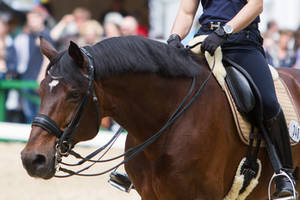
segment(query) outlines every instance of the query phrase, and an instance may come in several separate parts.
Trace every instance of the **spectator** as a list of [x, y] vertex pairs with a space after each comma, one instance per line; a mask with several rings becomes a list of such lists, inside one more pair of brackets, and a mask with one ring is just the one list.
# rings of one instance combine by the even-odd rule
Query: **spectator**
[[102, 26], [95, 20], [91, 20], [87, 21], [80, 27], [79, 32], [79, 36], [78, 43], [80, 46], [87, 45], [93, 45], [102, 40], [102, 38], [104, 31]]
[[[9, 35], [10, 23], [12, 19], [10, 14], [6, 13], [1, 13], [0, 16], [0, 72], [0, 79], [13, 79], [17, 77], [16, 68], [17, 64], [16, 53], [11, 36]], [[22, 115], [19, 107], [18, 96], [17, 90], [9, 90], [6, 94], [6, 102], [5, 109], [6, 121], [11, 122], [19, 122], [23, 120]]]
[[133, 16], [126, 16], [123, 20], [121, 26], [121, 35], [124, 36], [137, 35], [138, 22], [137, 21]]
[[108, 23], [104, 25], [105, 35], [106, 38], [117, 37], [121, 36], [121, 34], [119, 26], [115, 25], [117, 24]]
[[8, 14], [1, 14], [0, 17], [0, 79], [9, 78], [15, 78], [16, 76], [16, 68], [17, 62], [15, 58], [16, 58], [16, 51], [13, 44], [13, 41], [9, 34], [9, 23], [11, 16]]
[[267, 26], [267, 30], [265, 34], [264, 35], [264, 45], [263, 43], [264, 49], [268, 49], [270, 47], [274, 45], [278, 42], [279, 38], [279, 28], [276, 22], [277, 21], [271, 20], [273, 21], [268, 22]]
[[6, 37], [7, 27], [6, 22], [2, 19], [0, 19], [0, 80], [5, 78], [5, 74], [7, 70], [5, 58], [6, 56]]
[[120, 29], [121, 29], [121, 35], [124, 36], [137, 35], [145, 37], [148, 37], [148, 31], [146, 27], [140, 25], [135, 17], [131, 16], [126, 16], [122, 21]]
[[180, 4], [180, 0], [149, 0], [149, 14], [150, 30], [149, 34], [150, 38], [156, 39], [167, 40], [170, 34], [172, 26], [176, 16], [176, 14]]
[[121, 36], [121, 34], [120, 27], [123, 20], [123, 16], [120, 13], [116, 12], [110, 12], [105, 15], [104, 22], [103, 21], [104, 27], [105, 37], [108, 38], [113, 37], [117, 37]]
[[56, 43], [57, 43], [58, 47], [59, 50], [67, 48], [67, 46], [71, 40], [76, 42], [78, 40], [79, 32], [80, 27], [87, 21], [91, 19], [91, 15], [90, 11], [84, 8], [80, 7], [79, 7], [74, 10], [72, 14], [68, 14], [64, 16], [63, 17], [51, 31], [51, 36]]
[[300, 69], [300, 27], [299, 27], [296, 32], [295, 35], [295, 56], [296, 58], [295, 65], [294, 67], [298, 69]]
[[[40, 35], [47, 39], [48, 41], [52, 42], [50, 35], [50, 31], [45, 27], [44, 23], [47, 15], [46, 10], [35, 9], [26, 14], [26, 20], [27, 18], [26, 24], [24, 28], [23, 33], [19, 34], [15, 39], [15, 45], [17, 53], [18, 64], [17, 69], [20, 75], [20, 79], [25, 80], [37, 80], [38, 75], [43, 61], [43, 57], [40, 51], [39, 42], [39, 37]], [[38, 111], [38, 105], [37, 105], [25, 98], [22, 98], [21, 101], [22, 107], [27, 123], [30, 123]], [[25, 96], [32, 95], [37, 95], [35, 91], [23, 90], [22, 92]]]
[[295, 63], [295, 58], [293, 49], [290, 49], [289, 46], [291, 40], [292, 42], [292, 32], [288, 30], [281, 30], [280, 33], [278, 45], [273, 45], [267, 48], [266, 51], [266, 56], [268, 63], [275, 67], [292, 67]]
[[110, 8], [108, 10], [104, 11], [99, 20], [102, 24], [105, 24], [105, 21], [104, 23], [106, 16], [110, 13], [117, 13], [121, 15], [123, 17], [127, 16], [128, 14], [128, 13], [125, 8], [125, 1], [127, 0], [112, 0], [111, 3]]

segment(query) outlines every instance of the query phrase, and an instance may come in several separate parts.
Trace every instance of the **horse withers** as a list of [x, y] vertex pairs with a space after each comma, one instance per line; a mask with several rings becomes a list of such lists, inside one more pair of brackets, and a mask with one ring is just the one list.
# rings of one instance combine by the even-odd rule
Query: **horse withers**
[[[94, 46], [85, 48], [93, 59], [93, 65], [95, 72], [95, 77], [90, 87], [90, 58], [75, 43], [71, 43], [67, 51], [58, 53], [47, 41], [41, 39], [41, 49], [44, 55], [51, 61], [45, 77], [39, 88], [41, 99], [40, 116], [47, 121], [52, 120], [50, 126], [54, 124], [54, 128], [45, 128], [33, 125], [28, 142], [21, 154], [23, 164], [29, 175], [46, 179], [52, 178], [55, 174], [57, 146], [61, 142], [53, 132], [57, 129], [65, 133], [74, 120], [76, 113], [88, 91], [96, 96], [88, 95], [85, 106], [80, 113], [80, 123], [76, 131], [72, 135], [72, 144], [91, 139], [98, 133], [99, 117], [110, 116], [128, 131], [126, 143], [126, 150], [141, 144], [149, 139], [166, 124], [186, 96], [195, 77], [195, 86], [189, 99], [200, 89], [200, 93], [196, 101], [153, 142], [125, 164], [125, 168], [137, 191], [144, 200], [196, 200], [218, 200], [223, 199], [230, 189], [232, 184], [236, 169], [241, 159], [246, 155], [248, 147], [240, 141], [230, 109], [224, 93], [213, 77], [209, 79], [210, 72], [204, 57], [194, 55], [187, 50], [169, 47], [162, 43], [139, 37], [124, 37], [104, 40]], [[259, 184], [247, 199], [266, 199], [268, 183], [273, 172], [265, 150], [259, 152], [259, 158], [262, 162], [263, 169]], [[300, 72], [292, 69], [280, 70], [280, 75], [285, 81], [295, 99], [297, 109], [300, 110], [300, 91], [297, 79], [300, 79]], [[300, 165], [299, 153], [300, 149], [297, 145], [293, 150], [295, 167]], [[95, 97], [99, 101], [95, 110]], [[126, 154], [125, 159], [130, 156]]]

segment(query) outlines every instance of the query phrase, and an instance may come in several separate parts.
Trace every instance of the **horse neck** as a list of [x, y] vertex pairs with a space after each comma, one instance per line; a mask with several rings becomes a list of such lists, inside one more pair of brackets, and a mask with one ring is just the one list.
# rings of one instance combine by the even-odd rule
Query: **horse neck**
[[150, 137], [164, 125], [179, 105], [189, 89], [191, 84], [191, 78], [163, 78], [153, 74], [126, 74], [124, 75], [105, 79], [101, 81], [104, 97], [104, 113], [111, 117], [127, 130], [138, 142], [142, 142]]

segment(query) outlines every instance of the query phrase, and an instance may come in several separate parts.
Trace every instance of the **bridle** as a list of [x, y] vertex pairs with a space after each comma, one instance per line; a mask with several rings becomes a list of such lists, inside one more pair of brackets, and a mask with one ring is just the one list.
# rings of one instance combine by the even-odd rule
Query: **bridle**
[[73, 137], [79, 125], [90, 96], [92, 95], [93, 102], [96, 108], [97, 116], [97, 127], [99, 129], [101, 116], [100, 115], [98, 98], [97, 98], [94, 86], [94, 76], [95, 72], [93, 59], [90, 53], [84, 48], [80, 48], [83, 53], [85, 54], [88, 59], [88, 74], [84, 75], [88, 80], [88, 89], [81, 101], [77, 107], [70, 121], [64, 131], [60, 129], [57, 125], [55, 121], [54, 121], [46, 115], [42, 114], [38, 114], [34, 119], [31, 126], [37, 126], [42, 128], [48, 132], [54, 134], [59, 140], [56, 145], [57, 157], [59, 157], [55, 160], [59, 161], [61, 158], [61, 156], [67, 156], [71, 150], [74, 146]]
[[[84, 157], [72, 150], [74, 143], [72, 142], [72, 138], [78, 127], [84, 110], [87, 104], [88, 99], [91, 93], [92, 95], [94, 104], [97, 108], [98, 118], [97, 127], [100, 127], [99, 119], [101, 119], [99, 108], [99, 103], [95, 91], [93, 81], [94, 83], [94, 73], [93, 58], [89, 52], [85, 49], [81, 47], [81, 51], [88, 57], [88, 77], [89, 82], [87, 91], [81, 102], [78, 106], [70, 122], [64, 131], [61, 130], [54, 121], [47, 116], [39, 113], [34, 119], [31, 126], [37, 126], [42, 128], [48, 132], [54, 134], [59, 140], [56, 146], [55, 164], [55, 168], [59, 171], [67, 173], [67, 175], [55, 175], [55, 177], [63, 178], [75, 175], [84, 176], [95, 176], [102, 175], [114, 170], [131, 160], [138, 154], [160, 137], [164, 131], [170, 127], [197, 99], [201, 93], [201, 92], [211, 77], [215, 64], [215, 60], [212, 69], [206, 79], [202, 83], [196, 92], [192, 96], [196, 83], [196, 77], [193, 77], [190, 89], [178, 107], [161, 129], [148, 139], [142, 143], [129, 149], [124, 153], [118, 156], [105, 160], [101, 160], [103, 157], [110, 149], [118, 137], [124, 130], [121, 126], [119, 129], [110, 140], [103, 146], [99, 148], [85, 157]], [[83, 174], [82, 172], [88, 169], [96, 163], [109, 162], [120, 158], [124, 156], [128, 156], [124, 160], [109, 169], [99, 173], [89, 174]], [[77, 171], [73, 171], [59, 166], [59, 163], [68, 166], [78, 166], [86, 162], [90, 162], [93, 163], [84, 168]], [[62, 156], [68, 156], [69, 154], [80, 160], [76, 163], [72, 164], [62, 162]], [[106, 149], [106, 151], [97, 159], [91, 159]]]

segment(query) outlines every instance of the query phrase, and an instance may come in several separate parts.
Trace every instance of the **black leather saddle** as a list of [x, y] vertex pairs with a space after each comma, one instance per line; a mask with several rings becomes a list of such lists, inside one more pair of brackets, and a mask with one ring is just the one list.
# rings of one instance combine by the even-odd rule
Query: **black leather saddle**
[[[225, 80], [232, 96], [235, 103], [239, 112], [251, 122], [257, 121], [257, 120], [261, 121], [263, 117], [261, 96], [257, 87], [249, 74], [239, 65], [230, 59], [224, 56], [223, 60], [223, 64], [227, 73]], [[259, 117], [259, 119], [256, 118]]]

